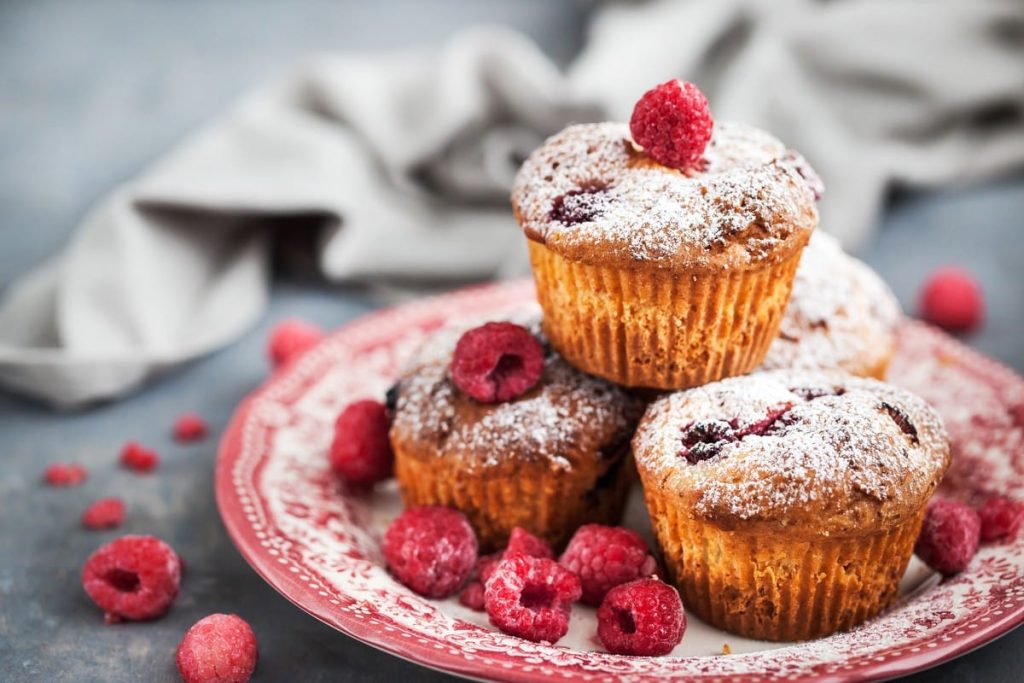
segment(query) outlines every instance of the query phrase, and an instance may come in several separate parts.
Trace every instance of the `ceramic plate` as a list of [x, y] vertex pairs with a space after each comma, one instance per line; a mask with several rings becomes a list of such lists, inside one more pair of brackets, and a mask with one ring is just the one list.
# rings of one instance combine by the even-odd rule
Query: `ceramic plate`
[[[487, 624], [486, 616], [463, 607], [455, 600], [433, 601], [419, 597], [392, 579], [384, 568], [378, 542], [386, 525], [401, 509], [393, 482], [369, 496], [350, 495], [329, 473], [326, 457], [334, 418], [345, 404], [360, 397], [381, 398], [407, 359], [432, 331], [460, 320], [501, 317], [535, 304], [529, 281], [469, 289], [368, 315], [338, 330], [323, 343], [275, 375], [240, 406], [222, 441], [216, 475], [217, 500], [226, 527], [245, 559], [279, 592], [311, 615], [357, 639], [420, 664], [469, 677], [515, 681], [549, 678], [577, 681], [604, 680], [636, 681], [682, 675], [701, 680], [857, 680], [897, 676], [943, 662], [996, 638], [1024, 621], [1024, 533], [1015, 542], [983, 546], [966, 572], [944, 582], [914, 559], [902, 581], [900, 601], [886, 612], [855, 630], [815, 641], [784, 645], [747, 640], [712, 628], [691, 616], [684, 640], [670, 656], [646, 659], [604, 653], [595, 639], [594, 610], [576, 605], [568, 635], [555, 645], [536, 644], [502, 634]], [[993, 491], [1024, 497], [1024, 379], [933, 329], [908, 320], [900, 331], [900, 344], [889, 379], [926, 397], [944, 416], [954, 444], [954, 462], [943, 484], [943, 494], [969, 499]], [[647, 532], [645, 515], [635, 491], [625, 523]]]

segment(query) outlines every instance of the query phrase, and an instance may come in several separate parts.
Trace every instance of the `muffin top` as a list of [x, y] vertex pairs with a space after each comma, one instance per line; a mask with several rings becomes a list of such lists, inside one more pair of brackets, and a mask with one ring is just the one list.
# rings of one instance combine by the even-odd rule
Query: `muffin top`
[[787, 533], [810, 536], [853, 535], [893, 527], [918, 513], [941, 479], [950, 461], [948, 439], [939, 417], [922, 399], [904, 390], [873, 380], [832, 373], [781, 370], [734, 378], [664, 397], [651, 404], [633, 440], [634, 455], [645, 487], [655, 486], [664, 495], [676, 498], [683, 514], [731, 529], [787, 529]]
[[399, 381], [397, 402], [391, 433], [392, 442], [423, 457], [458, 458], [467, 470], [495, 472], [508, 468], [514, 471], [525, 463], [540, 464], [557, 471], [571, 471], [579, 467], [592, 473], [596, 465], [610, 464], [623, 455], [644, 408], [643, 401], [608, 382], [577, 371], [548, 346], [537, 330], [539, 323], [534, 319], [533, 330], [546, 348], [545, 365], [539, 382], [520, 397], [501, 403], [481, 403], [463, 393], [452, 381], [449, 369], [453, 348], [459, 334], [447, 329], [440, 332], [437, 340], [428, 343]]
[[819, 231], [815, 232], [803, 254], [795, 278], [791, 297], [776, 340], [771, 345], [761, 368], [836, 369], [862, 375], [876, 368], [893, 352], [896, 341], [896, 329], [902, 317], [900, 306], [892, 292], [875, 272], [862, 262], [844, 253], [835, 239]]
[[783, 260], [805, 244], [817, 221], [815, 198], [818, 179], [803, 159], [767, 133], [745, 125], [725, 122], [716, 124], [700, 170], [676, 170], [654, 162], [635, 146], [625, 123], [574, 124], [549, 139], [526, 160], [516, 178], [511, 197], [513, 209], [527, 236], [572, 260], [595, 265], [648, 265], [659, 268], [718, 269], [751, 267], [767, 260]]

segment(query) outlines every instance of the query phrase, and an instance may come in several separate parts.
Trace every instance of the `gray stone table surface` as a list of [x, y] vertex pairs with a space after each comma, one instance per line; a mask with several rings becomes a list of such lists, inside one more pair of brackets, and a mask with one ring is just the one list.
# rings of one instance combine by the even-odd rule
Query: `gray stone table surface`
[[[444, 680], [449, 677], [374, 650], [325, 627], [280, 597], [245, 564], [226, 536], [215, 507], [212, 486], [216, 437], [191, 446], [176, 445], [168, 436], [173, 417], [186, 410], [198, 411], [220, 432], [238, 402], [265, 377], [264, 338], [274, 320], [297, 315], [331, 328], [383, 303], [380, 297], [365, 290], [283, 280], [276, 286], [267, 317], [238, 343], [163, 379], [123, 401], [72, 414], [58, 414], [15, 397], [0, 394], [0, 681], [174, 681], [173, 649], [190, 623], [213, 611], [237, 612], [251, 622], [260, 639], [261, 657], [256, 681]], [[247, 2], [46, 2], [0, 3], [0, 287], [57, 249], [88, 205], [273, 71], [317, 50], [385, 49], [408, 44], [433, 44], [471, 22], [498, 22], [525, 30], [562, 62], [578, 47], [588, 3], [531, 1], [330, 3], [311, 0], [251, 0]], [[1024, 176], [982, 186], [894, 198], [876, 241], [862, 255], [884, 275], [910, 311], [919, 281], [937, 264], [958, 261], [980, 276], [988, 296], [989, 318], [983, 330], [967, 341], [1020, 371], [1024, 369]], [[167, 539], [188, 561], [182, 594], [167, 618], [149, 623], [108, 627], [79, 587], [81, 562], [98, 544], [124, 532], [151, 533]], [[1024, 666], [1024, 630], [1020, 629], [981, 650], [906, 680], [975, 681], [1019, 680]], [[128, 520], [121, 532], [89, 533], [78, 528], [80, 510], [101, 495], [121, 495], [129, 508]], [[115, 467], [117, 452], [126, 439], [138, 439], [159, 449], [164, 460], [154, 476], [133, 476]], [[63, 459], [83, 461], [91, 471], [84, 486], [60, 491], [39, 484], [44, 464]]]

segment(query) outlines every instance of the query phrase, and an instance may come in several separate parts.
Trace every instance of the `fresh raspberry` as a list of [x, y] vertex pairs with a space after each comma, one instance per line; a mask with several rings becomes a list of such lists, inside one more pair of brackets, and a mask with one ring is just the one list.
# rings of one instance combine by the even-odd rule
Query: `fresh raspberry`
[[123, 523], [125, 516], [125, 506], [119, 498], [102, 498], [91, 504], [84, 512], [82, 518], [83, 525], [87, 528], [95, 530], [109, 529], [118, 527]]
[[705, 149], [712, 135], [713, 123], [706, 98], [694, 84], [673, 79], [655, 87], [644, 94], [635, 106], [630, 121], [630, 128], [634, 141], [643, 148], [647, 155], [662, 165], [677, 169], [699, 167]]
[[388, 435], [389, 423], [386, 406], [380, 402], [372, 400], [361, 400], [348, 405], [337, 418], [334, 427], [334, 437], [329, 454], [331, 466], [346, 482], [358, 486], [371, 486], [392, 476], [394, 459]]
[[977, 550], [979, 543], [981, 524], [979, 516], [973, 509], [962, 503], [946, 500], [935, 500], [928, 507], [923, 525], [915, 546], [914, 551], [928, 566], [945, 576], [951, 576], [964, 570]]
[[1024, 518], [1024, 505], [1004, 496], [995, 495], [988, 498], [977, 510], [981, 526], [980, 535], [981, 541], [990, 542], [1015, 536]]
[[485, 584], [488, 581], [494, 570], [501, 561], [503, 557], [504, 552], [497, 552], [482, 556], [477, 560], [474, 572], [479, 581]]
[[89, 557], [82, 570], [82, 583], [85, 590], [94, 602], [105, 611], [108, 623], [123, 620], [139, 620], [156, 618], [163, 615], [177, 596], [180, 582], [181, 566], [178, 556], [166, 543], [152, 536], [126, 535], [102, 546]]
[[85, 481], [87, 477], [87, 471], [83, 466], [77, 463], [55, 463], [48, 466], [44, 472], [44, 479], [48, 485], [58, 487], [67, 487], [79, 485]]
[[177, 667], [185, 683], [245, 683], [250, 680], [256, 666], [258, 654], [256, 637], [248, 623], [235, 614], [212, 614], [196, 622], [186, 633], [178, 647], [176, 658]]
[[919, 296], [919, 309], [921, 317], [932, 324], [953, 332], [968, 332], [977, 328], [981, 323], [984, 313], [984, 303], [981, 287], [970, 272], [964, 269], [955, 267], [946, 267], [935, 270], [925, 281]]
[[521, 554], [509, 554], [498, 564], [485, 587], [485, 608], [491, 622], [503, 632], [536, 642], [555, 642], [567, 633], [572, 603], [580, 599], [581, 589], [579, 577], [550, 559], [536, 558]]
[[551, 559], [555, 556], [549, 543], [542, 539], [517, 526], [512, 530], [506, 547], [504, 551], [506, 554], [517, 553], [521, 553], [533, 557]]
[[516, 398], [530, 389], [539, 381], [544, 369], [544, 351], [537, 339], [524, 327], [508, 322], [491, 322], [465, 332], [457, 343], [450, 367], [452, 381], [466, 394], [479, 401], [487, 403], [503, 402]]
[[293, 318], [284, 320], [275, 325], [271, 331], [268, 346], [268, 354], [273, 368], [278, 368], [294, 360], [319, 343], [325, 336], [321, 328], [303, 320]]
[[484, 611], [485, 607], [485, 591], [484, 584], [479, 581], [472, 581], [462, 590], [459, 596], [459, 603], [476, 611]]
[[180, 416], [176, 421], [173, 428], [173, 436], [177, 441], [186, 443], [201, 440], [207, 436], [208, 432], [208, 426], [202, 418], [193, 413], [187, 413]]
[[609, 590], [618, 585], [657, 573], [657, 563], [644, 540], [634, 531], [621, 527], [614, 527], [595, 524], [588, 524], [580, 527], [575, 533], [558, 561], [562, 565], [579, 576], [582, 584], [582, 601], [588, 604], [599, 605]]
[[159, 455], [154, 451], [144, 447], [136, 442], [132, 441], [125, 444], [120, 454], [120, 463], [125, 467], [140, 472], [150, 472], [158, 466], [159, 462]]
[[667, 655], [681, 640], [686, 628], [686, 619], [682, 603], [676, 589], [655, 578], [644, 578], [616, 586], [607, 593], [597, 612], [598, 626], [598, 635], [605, 648], [615, 654], [649, 656]]
[[390, 570], [400, 582], [419, 594], [433, 598], [445, 598], [456, 592], [470, 576], [476, 563], [478, 545], [475, 535], [465, 516], [460, 511], [438, 506], [417, 506], [408, 508], [391, 523], [383, 537], [382, 550]]

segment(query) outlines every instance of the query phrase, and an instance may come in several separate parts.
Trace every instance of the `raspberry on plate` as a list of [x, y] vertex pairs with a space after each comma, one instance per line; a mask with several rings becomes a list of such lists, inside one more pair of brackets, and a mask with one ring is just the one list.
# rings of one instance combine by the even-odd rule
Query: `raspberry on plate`
[[247, 683], [255, 670], [258, 655], [256, 636], [249, 624], [239, 616], [232, 614], [212, 614], [196, 622], [186, 633], [178, 647], [176, 655], [176, 665], [185, 683]]
[[989, 542], [1014, 537], [1019, 529], [1024, 515], [1024, 505], [1005, 496], [996, 495], [990, 497], [978, 508], [977, 512], [980, 519], [980, 537], [982, 541]]
[[87, 528], [95, 530], [109, 529], [118, 527], [123, 523], [125, 516], [125, 506], [119, 498], [101, 498], [90, 505], [84, 512], [82, 518], [83, 525]]
[[158, 466], [159, 462], [159, 457], [156, 452], [143, 446], [136, 442], [132, 441], [125, 444], [120, 454], [120, 462], [125, 467], [140, 472], [150, 472]]
[[550, 545], [545, 540], [538, 537], [517, 526], [513, 529], [506, 547], [503, 551], [493, 553], [479, 557], [477, 561], [472, 579], [463, 589], [459, 599], [461, 604], [481, 612], [484, 608], [483, 596], [484, 592], [484, 586], [504, 556], [514, 554], [522, 554], [534, 557], [549, 559], [553, 559], [553, 551]]
[[599, 605], [609, 590], [617, 585], [658, 573], [657, 563], [644, 540], [634, 531], [621, 527], [614, 527], [588, 523], [577, 530], [558, 561], [562, 565], [579, 576], [582, 584], [582, 601], [587, 604]]
[[196, 441], [200, 440], [206, 437], [208, 433], [208, 426], [202, 418], [194, 413], [185, 413], [176, 420], [173, 429], [173, 435], [176, 440], [184, 443]]
[[537, 384], [543, 373], [545, 361], [543, 348], [540, 343], [528, 329], [510, 322], [491, 322], [465, 332], [456, 344], [450, 367], [452, 381], [464, 393], [481, 402], [490, 403], [509, 401], [521, 395]]
[[478, 546], [474, 532], [463, 514], [453, 509], [437, 506], [417, 506], [408, 508], [390, 524], [384, 535], [382, 549], [388, 568], [399, 581], [417, 593], [432, 598], [445, 598], [455, 593], [469, 578], [476, 563]]
[[479, 581], [472, 581], [460, 592], [459, 599], [460, 604], [476, 611], [483, 611], [485, 608], [485, 593], [484, 584]]
[[921, 531], [913, 551], [930, 567], [945, 576], [955, 575], [965, 569], [978, 548], [981, 528], [981, 522], [978, 514], [971, 508], [963, 503], [947, 500], [936, 500], [929, 504]]
[[554, 555], [553, 550], [548, 542], [542, 539], [517, 526], [511, 532], [508, 543], [504, 551], [505, 554], [520, 553], [534, 557], [552, 559]]
[[599, 638], [606, 648], [614, 654], [652, 656], [668, 654], [681, 640], [686, 628], [686, 619], [682, 603], [676, 589], [655, 578], [644, 578], [616, 586], [607, 593], [597, 612]]
[[77, 463], [55, 463], [48, 466], [44, 472], [44, 479], [48, 485], [58, 487], [67, 487], [79, 485], [85, 481], [87, 477], [87, 471], [83, 466]]
[[372, 400], [361, 400], [348, 405], [337, 418], [334, 427], [334, 437], [329, 454], [332, 469], [348, 483], [358, 486], [370, 486], [393, 476], [394, 458], [388, 436], [390, 422], [385, 404]]
[[152, 536], [126, 535], [100, 547], [87, 559], [82, 571], [82, 584], [88, 595], [104, 612], [108, 623], [124, 620], [142, 620], [160, 617], [166, 612], [179, 592], [181, 565], [178, 555], [166, 543]]
[[630, 131], [636, 143], [642, 147], [647, 155], [662, 165], [677, 169], [699, 166], [705, 149], [712, 135], [713, 124], [706, 96], [692, 83], [672, 79], [646, 92], [635, 105], [630, 121]]
[[567, 633], [572, 604], [580, 598], [581, 592], [580, 580], [576, 575], [550, 559], [536, 558], [521, 554], [510, 554], [503, 559], [494, 570], [485, 587], [485, 608], [491, 623], [505, 633], [536, 642], [555, 642]]
[[922, 318], [928, 322], [947, 330], [955, 332], [968, 332], [977, 328], [981, 323], [984, 313], [984, 302], [980, 285], [969, 271], [956, 267], [944, 267], [936, 270], [929, 276], [922, 287], [919, 299], [919, 310]]
[[268, 344], [268, 355], [274, 368], [278, 368], [294, 360], [319, 343], [325, 336], [323, 330], [317, 326], [303, 320], [293, 318], [284, 320], [275, 325], [271, 331]]

